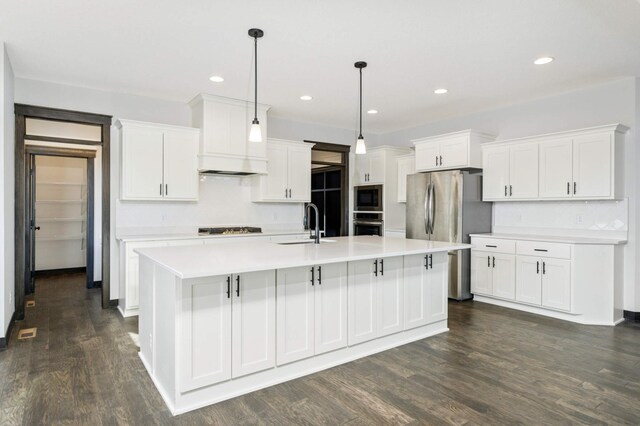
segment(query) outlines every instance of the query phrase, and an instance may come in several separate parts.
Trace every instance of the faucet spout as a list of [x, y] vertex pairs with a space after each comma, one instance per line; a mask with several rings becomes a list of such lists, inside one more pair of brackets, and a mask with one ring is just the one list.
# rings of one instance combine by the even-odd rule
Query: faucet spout
[[[312, 203], [308, 203], [306, 207], [306, 214], [308, 219], [309, 217], [309, 209], [310, 207], [314, 209], [315, 213], [315, 234], [314, 241], [315, 245], [320, 243], [319, 224], [319, 213], [318, 209], [316, 205]], [[307, 223], [309, 223], [309, 220], [307, 220]]]

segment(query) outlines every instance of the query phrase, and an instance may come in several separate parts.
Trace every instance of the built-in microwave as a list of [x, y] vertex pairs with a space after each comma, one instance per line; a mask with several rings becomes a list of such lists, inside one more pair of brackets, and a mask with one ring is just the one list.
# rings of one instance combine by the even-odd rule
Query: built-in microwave
[[383, 185], [368, 185], [366, 186], [358, 186], [354, 187], [354, 211], [383, 211]]

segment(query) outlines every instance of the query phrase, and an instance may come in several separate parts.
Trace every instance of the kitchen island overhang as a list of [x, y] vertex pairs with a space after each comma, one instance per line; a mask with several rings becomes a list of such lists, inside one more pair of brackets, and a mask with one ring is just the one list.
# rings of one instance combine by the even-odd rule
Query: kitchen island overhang
[[140, 249], [140, 307], [139, 324], [140, 358], [170, 410], [175, 415], [283, 382], [447, 331], [448, 251], [471, 248], [468, 244], [362, 236], [336, 238], [331, 242], [316, 244], [281, 244], [268, 242], [232, 243], [223, 245], [174, 247]]

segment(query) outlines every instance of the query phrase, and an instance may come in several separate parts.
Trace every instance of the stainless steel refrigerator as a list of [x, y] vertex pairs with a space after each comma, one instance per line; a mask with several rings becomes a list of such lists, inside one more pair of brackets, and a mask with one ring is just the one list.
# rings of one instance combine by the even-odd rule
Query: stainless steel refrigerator
[[[482, 202], [482, 172], [453, 170], [449, 171], [413, 174], [407, 176], [406, 229], [406, 238], [468, 243], [470, 233], [491, 232], [492, 202]], [[449, 286], [448, 295], [450, 299], [463, 300], [470, 299], [470, 250], [449, 251]]]

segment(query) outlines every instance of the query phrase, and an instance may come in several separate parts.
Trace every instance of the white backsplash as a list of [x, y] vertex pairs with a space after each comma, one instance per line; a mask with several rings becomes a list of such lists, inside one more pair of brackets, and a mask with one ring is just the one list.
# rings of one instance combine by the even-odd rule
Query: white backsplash
[[617, 201], [557, 201], [535, 202], [504, 202], [494, 203], [493, 218], [493, 232], [499, 233], [504, 232], [517, 233], [554, 234], [594, 236], [608, 237], [619, 236], [627, 238], [628, 224], [628, 199]]
[[303, 207], [302, 203], [251, 203], [251, 177], [200, 176], [199, 202], [146, 202], [118, 201], [116, 207], [116, 222], [117, 234], [179, 233], [196, 231], [198, 226], [216, 226], [237, 225], [260, 226], [267, 230], [286, 230], [302, 228]]

